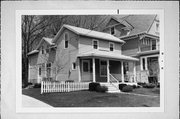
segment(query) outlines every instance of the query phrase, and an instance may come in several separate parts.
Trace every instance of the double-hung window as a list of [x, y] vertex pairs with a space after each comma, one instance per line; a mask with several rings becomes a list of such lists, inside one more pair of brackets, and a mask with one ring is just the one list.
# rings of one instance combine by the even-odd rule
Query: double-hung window
[[93, 40], [93, 49], [98, 49], [98, 44], [99, 46], [98, 40]]
[[114, 35], [115, 33], [115, 28], [113, 27], [110, 28], [111, 35]]
[[68, 48], [69, 42], [68, 34], [66, 33], [65, 32], [64, 37], [65, 43], [64, 41], [65, 45], [64, 43], [64, 48]]
[[51, 77], [51, 63], [47, 63], [46, 66], [47, 73], [47, 77]]
[[110, 41], [109, 45], [109, 49], [110, 51], [114, 51], [114, 43], [111, 43]]

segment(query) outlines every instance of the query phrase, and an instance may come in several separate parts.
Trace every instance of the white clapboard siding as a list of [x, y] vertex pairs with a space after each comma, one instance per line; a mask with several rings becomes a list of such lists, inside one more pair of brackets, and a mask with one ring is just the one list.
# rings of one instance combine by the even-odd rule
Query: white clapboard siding
[[54, 82], [46, 81], [42, 81], [41, 84], [41, 94], [45, 93], [58, 92], [67, 92], [74, 91], [85, 90], [89, 89], [89, 83], [87, 82], [65, 82], [67, 83], [63, 82]]

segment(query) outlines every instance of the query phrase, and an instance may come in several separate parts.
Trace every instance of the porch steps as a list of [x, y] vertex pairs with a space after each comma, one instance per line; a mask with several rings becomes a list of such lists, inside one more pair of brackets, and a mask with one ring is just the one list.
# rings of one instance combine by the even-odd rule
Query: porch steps
[[112, 93], [116, 93], [121, 92], [118, 87], [118, 83], [100, 83], [101, 86], [105, 86], [108, 87], [108, 91], [106, 92]]

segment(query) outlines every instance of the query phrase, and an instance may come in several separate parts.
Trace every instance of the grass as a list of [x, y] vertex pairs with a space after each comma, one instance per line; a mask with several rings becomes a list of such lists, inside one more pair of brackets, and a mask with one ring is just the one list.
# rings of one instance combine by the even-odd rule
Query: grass
[[54, 93], [40, 94], [40, 90], [39, 88], [33, 89], [23, 89], [22, 92], [25, 96], [26, 95], [33, 97], [50, 105], [54, 107], [159, 107], [160, 103], [159, 101], [160, 101], [159, 97], [142, 96], [132, 95], [123, 94], [117, 93], [102, 93], [87, 91], [80, 91], [64, 93]]
[[132, 93], [131, 91], [130, 93], [140, 94], [154, 96], [159, 96], [160, 94], [160, 88], [135, 88], [137, 89], [133, 89]]

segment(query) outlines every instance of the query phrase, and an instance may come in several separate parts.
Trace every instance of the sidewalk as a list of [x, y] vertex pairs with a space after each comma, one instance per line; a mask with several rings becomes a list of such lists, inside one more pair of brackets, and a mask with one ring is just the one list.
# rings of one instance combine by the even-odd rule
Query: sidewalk
[[22, 95], [22, 106], [25, 107], [53, 107], [49, 105], [34, 98], [24, 95]]

